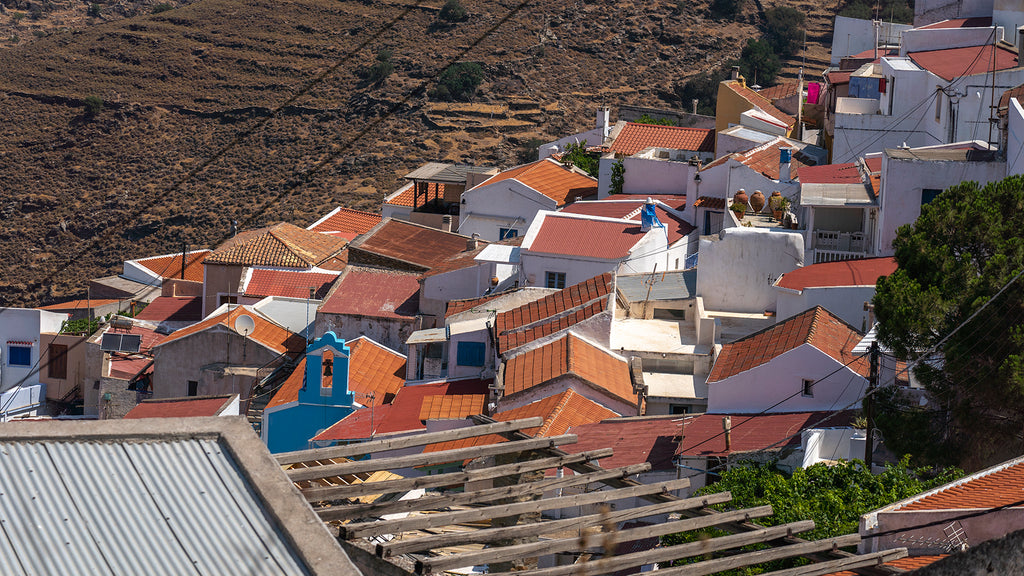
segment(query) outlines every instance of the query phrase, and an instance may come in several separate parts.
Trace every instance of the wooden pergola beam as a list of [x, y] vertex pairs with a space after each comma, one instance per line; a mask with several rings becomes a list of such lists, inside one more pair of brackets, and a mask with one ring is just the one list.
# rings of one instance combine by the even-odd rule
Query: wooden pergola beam
[[[473, 566], [571, 551], [581, 552], [590, 547], [602, 546], [611, 539], [613, 543], [629, 542], [637, 540], [710, 527], [715, 525], [716, 521], [730, 521], [769, 516], [773, 513], [770, 505], [755, 508], [729, 512], [727, 520], [708, 517], [681, 520], [614, 532], [591, 533], [578, 537], [563, 538], [522, 544], [459, 554], [417, 559], [416, 569], [419, 574], [428, 574], [468, 566]], [[647, 552], [640, 554], [638, 560], [643, 563], [650, 562], [645, 559]], [[779, 534], [788, 534], [787, 530], [780, 530]], [[570, 570], [568, 574], [577, 574], [576, 570]], [[790, 529], [799, 527], [790, 525]], [[812, 522], [808, 528], [814, 527]], [[602, 566], [610, 572], [610, 568]]]
[[565, 456], [558, 456], [506, 465], [435, 475], [338, 486], [308, 488], [300, 490], [308, 502], [316, 502], [378, 494], [386, 494], [411, 490], [442, 487], [490, 479], [559, 467], [574, 463], [609, 457], [614, 453], [609, 447]]
[[612, 478], [619, 478], [645, 472], [650, 469], [650, 463], [646, 463], [609, 470], [604, 472], [585, 475], [574, 475], [518, 484], [511, 486], [484, 489], [444, 495], [430, 496], [390, 502], [361, 504], [326, 508], [317, 510], [322, 520], [348, 520], [369, 517], [379, 517], [384, 515], [460, 505], [489, 502], [531, 494], [542, 494], [546, 491], [577, 486]]
[[343, 457], [347, 458], [381, 452], [482, 436], [520, 430], [539, 426], [543, 424], [543, 418], [534, 417], [490, 424], [478, 425], [446, 431], [422, 433], [367, 441], [361, 443], [281, 453], [274, 456], [279, 464], [283, 465]]
[[476, 446], [394, 457], [364, 460], [289, 470], [285, 471], [292, 482], [343, 475], [442, 464], [481, 457], [527, 451], [575, 443], [578, 438], [574, 435], [559, 435], [561, 436], [546, 437], [502, 443], [485, 446]]
[[376, 553], [385, 558], [395, 555], [472, 543], [484, 543], [511, 538], [552, 533], [564, 530], [579, 529], [611, 523], [615, 524], [647, 517], [677, 512], [681, 510], [705, 507], [730, 501], [731, 493], [723, 492], [704, 496], [684, 499], [615, 511], [605, 514], [598, 513], [572, 518], [507, 527], [491, 528], [473, 531], [433, 535], [416, 538], [404, 538], [377, 545]]
[[[807, 555], [808, 554], [825, 552], [843, 547], [857, 545], [861, 539], [858, 533], [839, 537], [778, 547], [709, 560], [684, 566], [661, 569], [659, 576], [706, 576], [721, 571], [750, 566], [776, 560]], [[747, 534], [739, 534], [722, 538], [732, 538], [738, 536], [743, 536]], [[715, 538], [713, 542], [721, 538]]]
[[518, 503], [498, 505], [451, 512], [432, 514], [392, 520], [383, 520], [349, 524], [341, 526], [339, 530], [339, 537], [346, 539], [370, 535], [393, 534], [412, 530], [432, 528], [465, 522], [502, 518], [516, 515], [590, 504], [608, 502], [621, 499], [668, 492], [689, 487], [689, 479], [680, 479], [671, 481], [607, 491], [599, 491], [590, 493]]
[[822, 576], [836, 572], [881, 565], [886, 562], [899, 559], [907, 556], [907, 548], [894, 549], [823, 562], [777, 571], [769, 572], [770, 576]]

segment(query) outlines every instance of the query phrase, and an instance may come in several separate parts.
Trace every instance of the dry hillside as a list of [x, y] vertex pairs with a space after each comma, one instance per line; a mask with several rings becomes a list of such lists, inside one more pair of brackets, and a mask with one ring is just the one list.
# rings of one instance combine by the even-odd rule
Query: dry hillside
[[[244, 227], [284, 219], [304, 225], [337, 204], [373, 210], [404, 174], [424, 161], [443, 160], [507, 166], [515, 163], [521, 144], [529, 138], [560, 135], [588, 128], [597, 107], [631, 104], [679, 108], [674, 88], [689, 76], [737, 56], [746, 39], [757, 34], [758, 6], [751, 2], [738, 23], [707, 20], [706, 2], [677, 0], [590, 2], [464, 0], [470, 18], [454, 25], [438, 24], [438, 0], [201, 0], [156, 14], [137, 5], [110, 4], [101, 18], [21, 19], [16, 26], [43, 26], [45, 31], [0, 49], [0, 247], [0, 305], [35, 305], [83, 293], [85, 279], [117, 272], [121, 259], [217, 244], [235, 219]], [[455, 59], [481, 62], [487, 78], [471, 104], [437, 103], [424, 96], [434, 77]], [[392, 50], [395, 72], [382, 83], [368, 86], [364, 73], [380, 49]], [[101, 97], [105, 107], [93, 117], [86, 113], [84, 99]], [[4, 20], [19, 6], [4, 0]]]

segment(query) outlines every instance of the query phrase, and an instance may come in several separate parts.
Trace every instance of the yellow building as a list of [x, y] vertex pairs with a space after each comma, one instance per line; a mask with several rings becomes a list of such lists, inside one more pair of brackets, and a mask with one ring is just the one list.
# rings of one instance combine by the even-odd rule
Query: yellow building
[[[771, 134], [788, 137], [792, 134], [796, 124], [796, 119], [775, 107], [770, 101], [746, 86], [744, 78], [734, 70], [732, 79], [723, 81], [719, 85], [716, 104], [716, 134], [734, 125], [744, 125]], [[716, 156], [718, 156], [718, 147], [716, 141]]]

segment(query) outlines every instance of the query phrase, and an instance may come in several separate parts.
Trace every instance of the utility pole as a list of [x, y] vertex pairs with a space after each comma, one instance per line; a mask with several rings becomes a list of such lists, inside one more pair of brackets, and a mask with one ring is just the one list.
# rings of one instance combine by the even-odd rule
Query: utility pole
[[873, 404], [872, 395], [877, 387], [879, 367], [879, 351], [877, 339], [872, 342], [870, 350], [870, 367], [868, 389], [865, 399], [866, 433], [866, 440], [864, 461], [869, 472], [871, 471], [873, 450]]

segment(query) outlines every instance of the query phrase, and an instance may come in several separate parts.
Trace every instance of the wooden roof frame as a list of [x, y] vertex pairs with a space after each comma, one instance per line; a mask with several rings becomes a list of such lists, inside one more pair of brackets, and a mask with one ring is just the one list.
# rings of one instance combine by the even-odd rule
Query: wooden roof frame
[[[307, 486], [300, 489], [322, 520], [336, 531], [343, 547], [363, 571], [395, 576], [436, 574], [466, 566], [486, 565], [559, 553], [578, 553], [581, 563], [515, 572], [516, 576], [597, 576], [652, 563], [702, 556], [716, 551], [722, 554], [693, 563], [661, 569], [665, 576], [702, 575], [796, 556], [812, 560], [810, 565], [772, 572], [772, 576], [818, 576], [847, 569], [868, 576], [902, 573], [882, 563], [906, 556], [906, 548], [859, 555], [839, 549], [860, 543], [857, 534], [809, 542], [796, 536], [815, 527], [811, 520], [766, 528], [751, 521], [773, 514], [770, 505], [720, 513], [709, 506], [732, 501], [727, 492], [680, 499], [671, 492], [689, 486], [687, 478], [645, 485], [630, 478], [649, 469], [649, 463], [605, 470], [594, 461], [611, 455], [610, 448], [572, 455], [557, 447], [576, 441], [573, 435], [534, 439], [521, 431], [539, 425], [538, 417], [499, 423], [486, 416], [473, 416], [475, 427], [382, 438], [363, 443], [287, 453], [276, 456], [290, 478]], [[442, 529], [461, 524], [618, 500], [641, 497], [651, 504], [571, 518], [469, 530]], [[703, 541], [592, 559], [592, 553], [616, 544], [714, 526], [732, 534]], [[510, 455], [515, 461], [431, 476], [369, 481], [369, 473]], [[348, 461], [342, 459], [492, 434], [502, 436], [506, 442], [476, 447]], [[542, 471], [553, 468], [570, 468], [575, 474], [496, 487], [472, 488], [469, 483]], [[679, 515], [677, 520], [625, 530], [587, 533], [593, 529], [668, 513]], [[397, 497], [411, 490], [461, 485], [464, 491], [403, 500]], [[544, 498], [555, 489], [599, 483], [611, 489]], [[530, 541], [455, 552], [452, 548], [523, 538]], [[317, 485], [320, 479], [335, 479], [341, 475], [360, 478], [361, 483]], [[772, 547], [754, 551], [738, 550], [744, 546], [761, 543]], [[371, 502], [353, 502], [354, 497], [385, 495]], [[576, 529], [581, 535], [565, 536]]]

